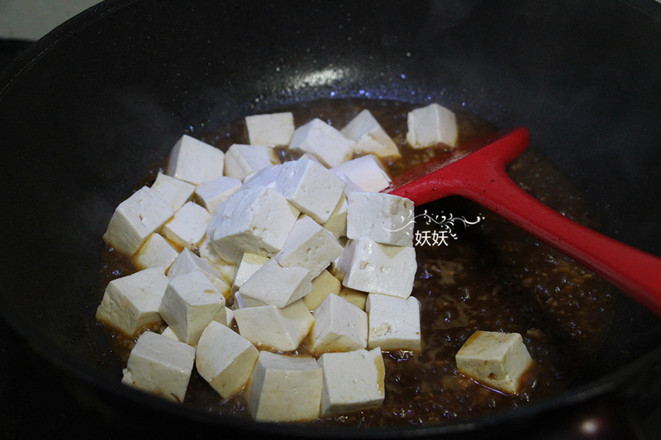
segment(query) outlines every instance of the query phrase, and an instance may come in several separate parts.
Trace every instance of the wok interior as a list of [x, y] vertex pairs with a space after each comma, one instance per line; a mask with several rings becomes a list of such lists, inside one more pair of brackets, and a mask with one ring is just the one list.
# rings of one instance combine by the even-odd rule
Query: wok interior
[[[204, 137], [220, 124], [302, 101], [349, 96], [427, 103], [435, 101], [452, 108], [471, 111], [502, 127], [527, 126], [532, 134], [532, 147], [552, 160], [589, 199], [607, 234], [661, 256], [660, 203], [661, 126], [654, 98], [659, 96], [659, 22], [624, 3], [587, 5], [582, 2], [555, 2], [553, 6], [473, 1], [394, 3], [384, 7], [378, 2], [343, 3], [275, 2], [268, 4], [160, 1], [101, 5], [42, 40], [25, 55], [33, 58], [0, 96], [0, 134], [5, 154], [3, 313], [41, 352], [96, 382], [120, 389], [118, 366], [93, 318], [99, 299], [96, 285], [102, 234], [116, 205], [141, 184], [146, 171], [163, 162], [181, 133]], [[594, 379], [611, 372], [655, 349], [661, 341], [661, 322], [647, 311], [621, 296], [611, 334], [594, 364]]]

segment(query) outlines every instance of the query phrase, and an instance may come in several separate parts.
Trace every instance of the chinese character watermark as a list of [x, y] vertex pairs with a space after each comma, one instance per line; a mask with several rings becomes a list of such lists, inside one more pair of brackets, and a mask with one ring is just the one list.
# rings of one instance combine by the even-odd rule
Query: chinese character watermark
[[455, 227], [460, 224], [465, 228], [478, 224], [485, 218], [481, 215], [478, 215], [475, 220], [469, 220], [464, 217], [456, 217], [452, 214], [447, 215], [443, 214], [433, 214], [426, 211], [414, 217], [414, 222], [422, 221], [426, 226], [434, 225], [435, 229], [431, 230], [415, 229], [414, 238], [414, 246], [449, 246], [449, 240], [456, 240], [458, 237]]

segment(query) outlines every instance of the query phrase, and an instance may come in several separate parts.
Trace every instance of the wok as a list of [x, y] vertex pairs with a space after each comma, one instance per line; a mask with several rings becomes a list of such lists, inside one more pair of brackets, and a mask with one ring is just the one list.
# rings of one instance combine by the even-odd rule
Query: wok
[[532, 134], [532, 148], [546, 156], [586, 195], [606, 234], [654, 254], [661, 255], [661, 114], [658, 103], [661, 92], [661, 6], [655, 2], [526, 1], [311, 2], [131, 1], [106, 1], [63, 25], [29, 48], [1, 77], [0, 88], [0, 140], [4, 153], [2, 164], [2, 317], [37, 354], [87, 404], [101, 410], [108, 425], [124, 428], [140, 423], [157, 434], [186, 424], [190, 436], [217, 431], [234, 438], [252, 431], [273, 436], [336, 436], [391, 437], [466, 436], [528, 428], [579, 403], [618, 390], [626, 408], [648, 400], [661, 359], [661, 320], [622, 295], [618, 295], [615, 318], [604, 346], [599, 349], [591, 378], [575, 388], [519, 409], [436, 426], [410, 426], [364, 431], [250, 423], [167, 402], [122, 386], [118, 366], [94, 320], [101, 237], [115, 206], [137, 185], [147, 169], [162, 163], [182, 132], [203, 138], [223, 123], [294, 103], [323, 98], [358, 97], [425, 103], [435, 101], [452, 108], [470, 111], [501, 127], [527, 126]]

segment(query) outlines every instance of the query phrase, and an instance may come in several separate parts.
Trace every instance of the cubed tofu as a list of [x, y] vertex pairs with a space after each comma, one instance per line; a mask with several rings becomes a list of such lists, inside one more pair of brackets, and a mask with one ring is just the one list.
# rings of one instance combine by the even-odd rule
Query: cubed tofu
[[482, 331], [476, 331], [464, 344], [457, 353], [455, 357], [459, 371], [482, 384], [509, 394], [517, 394], [521, 386], [521, 379], [534, 362], [529, 354], [520, 333], [509, 333]]
[[133, 257], [133, 261], [136, 267], [141, 270], [148, 268], [161, 267], [165, 273], [177, 257], [179, 253], [173, 245], [160, 234], [154, 233], [148, 238]]
[[127, 366], [123, 373], [122, 383], [161, 397], [165, 399], [181, 403], [185, 398], [186, 392], [194, 364], [195, 348], [191, 346], [154, 332], [145, 332], [138, 339], [129, 356]]
[[424, 107], [418, 108], [408, 113], [407, 118], [407, 129], [406, 142], [413, 148], [426, 148], [441, 143], [451, 147], [456, 147], [458, 139], [458, 128], [454, 112], [436, 103]]
[[118, 205], [113, 214], [103, 237], [104, 241], [120, 253], [129, 256], [134, 255], [147, 238], [155, 232], [159, 232], [162, 226], [173, 216], [174, 212], [167, 202], [160, 198], [151, 188], [144, 186]]
[[214, 213], [207, 232], [218, 254], [227, 261], [233, 263], [238, 263], [244, 252], [255, 253], [271, 257], [282, 248], [291, 229], [298, 218], [300, 211], [287, 201], [280, 193], [269, 187], [257, 187], [241, 190], [231, 195]]
[[222, 276], [215, 266], [206, 260], [198, 256], [190, 250], [185, 248], [177, 257], [167, 272], [168, 278], [171, 280], [181, 275], [196, 271], [201, 271], [215, 286], [226, 299], [230, 293], [230, 285]]
[[310, 333], [311, 344], [310, 349], [316, 356], [323, 353], [349, 351], [366, 348], [368, 335], [368, 317], [366, 312], [335, 294], [330, 294], [314, 312], [315, 323]]
[[310, 273], [311, 278], [315, 278], [324, 270], [343, 252], [343, 248], [338, 242], [332, 233], [322, 227], [310, 217], [306, 216], [302, 216], [294, 225], [283, 247], [274, 257], [282, 267], [301, 267], [307, 269]]
[[295, 350], [308, 334], [314, 322], [314, 318], [303, 302], [301, 300], [281, 309], [271, 305], [240, 308], [234, 310], [234, 317], [241, 335], [248, 339], [259, 348], [271, 349], [284, 352]]
[[338, 239], [342, 237], [346, 237], [347, 229], [347, 203], [346, 196], [343, 195], [328, 219], [326, 222], [322, 223], [322, 226], [333, 234]]
[[263, 145], [231, 144], [225, 155], [225, 160], [224, 175], [233, 178], [243, 181], [247, 176], [254, 174], [264, 168], [270, 167], [280, 162], [276, 154], [275, 149], [269, 146]]
[[238, 267], [232, 286], [232, 293], [237, 292], [241, 286], [246, 281], [271, 258], [262, 255], [250, 253], [244, 253], [238, 265]]
[[332, 275], [328, 270], [324, 270], [317, 277], [312, 280], [312, 290], [302, 298], [309, 310], [313, 311], [321, 304], [328, 295], [333, 294], [339, 294], [341, 287], [341, 281]]
[[205, 237], [197, 249], [200, 257], [208, 262], [220, 275], [223, 280], [230, 286], [235, 278], [238, 267], [236, 263], [232, 263], [228, 262], [218, 255], [215, 249], [205, 234]]
[[159, 309], [161, 315], [165, 321], [172, 329], [180, 340], [191, 345], [196, 345], [202, 332], [209, 322], [214, 320], [222, 323], [226, 323], [225, 298], [205, 274], [198, 270], [179, 276], [169, 281]]
[[337, 295], [354, 305], [362, 310], [366, 310], [366, 301], [369, 293], [353, 289], [343, 286], [342, 285], [340, 291]]
[[404, 350], [421, 351], [420, 303], [414, 296], [405, 299], [388, 295], [370, 293], [367, 297], [366, 308], [369, 320], [368, 349], [379, 347], [383, 350]]
[[320, 224], [327, 221], [341, 199], [346, 183], [321, 165], [313, 161], [305, 159], [283, 163], [276, 182], [276, 190], [281, 194], [293, 205], [303, 213], [307, 214]]
[[213, 320], [207, 326], [202, 333], [196, 348], [195, 366], [198, 372], [220, 396], [226, 399], [233, 396], [242, 390], [251, 375], [259, 354], [255, 346], [249, 341], [223, 324]]
[[345, 178], [352, 182], [364, 191], [373, 192], [379, 192], [389, 187], [391, 182], [391, 178], [385, 170], [378, 158], [373, 155], [364, 155], [348, 161], [332, 168], [329, 170], [342, 178]]
[[191, 199], [196, 188], [193, 184], [186, 182], [163, 173], [159, 172], [151, 188], [157, 195], [167, 202], [174, 211], [178, 210], [182, 205]]
[[181, 342], [178, 337], [170, 327], [168, 325], [161, 333], [161, 335], [169, 338], [173, 340]]
[[322, 164], [329, 168], [334, 167], [352, 158], [354, 153], [355, 142], [347, 138], [338, 130], [320, 119], [316, 118], [299, 127], [295, 130], [291, 140], [289, 148], [294, 151], [299, 151], [305, 153], [309, 153], [315, 156], [320, 160]]
[[390, 194], [367, 192], [352, 192], [347, 197], [347, 237], [351, 239], [368, 238], [378, 243], [399, 246], [413, 246], [414, 215], [414, 205], [412, 201], [406, 198]]
[[247, 404], [253, 420], [272, 422], [287, 422], [313, 420], [319, 417], [320, 410], [323, 378], [322, 369], [313, 357], [291, 356], [261, 351], [249, 383], [247, 398]]
[[372, 114], [369, 110], [364, 109], [345, 126], [340, 132], [347, 137], [357, 143], [354, 149], [356, 153], [374, 154], [378, 157], [390, 157], [397, 158], [401, 157], [398, 147]]
[[137, 272], [133, 274], [112, 280], [106, 287], [102, 300], [96, 311], [96, 317], [100, 322], [121, 332], [128, 336], [135, 336], [142, 327], [158, 324], [162, 322], [159, 307], [167, 286], [168, 281], [161, 268], [149, 268]]
[[207, 209], [212, 215], [219, 205], [225, 201], [228, 197], [239, 189], [242, 184], [241, 180], [234, 178], [225, 176], [221, 176], [203, 183], [195, 188], [195, 197], [199, 204]]
[[250, 144], [257, 145], [282, 146], [287, 146], [292, 138], [295, 128], [293, 113], [289, 112], [280, 112], [278, 113], [263, 114], [247, 116], [245, 120], [249, 141]]
[[385, 368], [381, 350], [379, 347], [369, 351], [362, 349], [348, 352], [323, 354], [317, 361], [322, 368], [324, 380], [322, 392], [321, 417], [330, 417], [381, 406], [385, 397]]
[[283, 167], [282, 163], [264, 168], [251, 175], [247, 176], [244, 180], [242, 188], [246, 189], [250, 188], [263, 187], [276, 188], [277, 180]]
[[191, 201], [186, 203], [176, 211], [174, 215], [168, 222], [163, 225], [162, 234], [169, 240], [179, 246], [191, 249], [196, 248], [203, 240], [211, 217], [210, 213], [203, 207]]
[[312, 290], [311, 282], [313, 277], [308, 269], [301, 267], [284, 267], [279, 264], [275, 258], [272, 258], [250, 276], [240, 287], [238, 291], [245, 300], [249, 298], [265, 304], [270, 304], [280, 308], [284, 307], [302, 298]]
[[411, 294], [417, 265], [415, 257], [415, 249], [411, 246], [394, 246], [380, 244], [367, 238], [361, 238], [354, 240], [349, 240], [342, 254], [337, 261], [337, 277], [342, 280], [343, 286], [369, 293], [381, 293], [406, 298]]
[[169, 156], [166, 174], [181, 180], [197, 185], [223, 175], [224, 167], [224, 159], [225, 153], [221, 150], [213, 146], [187, 135], [183, 135], [174, 145]]

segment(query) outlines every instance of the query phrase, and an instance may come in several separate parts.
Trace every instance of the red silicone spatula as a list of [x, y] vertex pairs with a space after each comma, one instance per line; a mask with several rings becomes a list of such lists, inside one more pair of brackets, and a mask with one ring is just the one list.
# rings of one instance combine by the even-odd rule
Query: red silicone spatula
[[477, 150], [468, 149], [444, 160], [426, 164], [394, 179], [392, 185], [385, 192], [409, 198], [418, 206], [451, 195], [458, 195], [473, 200], [566, 254], [601, 276], [657, 315], [661, 317], [661, 259], [617, 241], [573, 221], [543, 204], [519, 187], [506, 173], [506, 165], [527, 148], [530, 140], [530, 134], [526, 128], [520, 127], [501, 135]]

